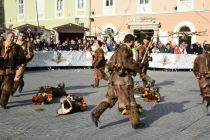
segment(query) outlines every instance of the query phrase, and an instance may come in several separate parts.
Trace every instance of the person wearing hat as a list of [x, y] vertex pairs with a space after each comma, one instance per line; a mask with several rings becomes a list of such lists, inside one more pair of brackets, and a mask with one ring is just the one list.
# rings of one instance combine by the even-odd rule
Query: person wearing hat
[[108, 77], [105, 72], [105, 68], [106, 62], [103, 49], [102, 50], [102, 45], [103, 45], [101, 41], [100, 40], [96, 40], [98, 41], [95, 41], [95, 55], [94, 55], [92, 64], [95, 69], [94, 74], [95, 83], [91, 85], [94, 87], [99, 87], [99, 83], [101, 79], [103, 79], [107, 81], [108, 79]]
[[203, 109], [204, 113], [208, 114], [208, 108], [210, 104], [210, 44], [205, 44], [204, 48], [205, 52], [204, 53], [199, 55], [195, 58], [193, 68], [193, 72], [196, 77], [198, 80], [199, 85], [200, 89], [201, 95], [203, 98]]
[[16, 44], [20, 46], [22, 49], [26, 58], [25, 62], [23, 63], [25, 64], [20, 65], [16, 71], [14, 80], [14, 84], [11, 95], [13, 96], [19, 86], [19, 92], [23, 92], [22, 91], [24, 85], [24, 81], [23, 78], [26, 66], [29, 61], [33, 58], [34, 54], [33, 49], [30, 42], [26, 40], [26, 36], [25, 32], [20, 32]]

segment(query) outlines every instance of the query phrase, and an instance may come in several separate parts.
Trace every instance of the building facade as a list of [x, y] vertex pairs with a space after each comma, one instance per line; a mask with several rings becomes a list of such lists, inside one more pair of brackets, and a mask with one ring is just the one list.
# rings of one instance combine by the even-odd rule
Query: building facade
[[[31, 25], [54, 31], [55, 35], [56, 33], [57, 39], [59, 36], [67, 37], [69, 34], [74, 33], [72, 27], [84, 27], [85, 29], [89, 29], [90, 27], [90, 0], [6, 0], [4, 1], [5, 13], [5, 23], [7, 28], [17, 29], [17, 27], [21, 26], [26, 24], [26, 26]], [[58, 27], [60, 31], [61, 31], [60, 28], [66, 28], [61, 30], [66, 32], [59, 32], [56, 30]], [[80, 33], [84, 34], [89, 34], [87, 30], [86, 30]]]
[[210, 43], [210, 1], [208, 0], [91, 0], [91, 16], [94, 20], [91, 24], [91, 33], [99, 37], [103, 37], [108, 35], [113, 36], [115, 40], [123, 40], [124, 36], [128, 33], [132, 33], [142, 40], [146, 34], [153, 36], [155, 40], [159, 40], [164, 43], [171, 41], [175, 44], [179, 44], [180, 40], [184, 38], [189, 43], [202, 42], [206, 39]]
[[4, 28], [4, 22], [5, 24], [4, 15], [4, 0], [0, 0], [0, 28]]

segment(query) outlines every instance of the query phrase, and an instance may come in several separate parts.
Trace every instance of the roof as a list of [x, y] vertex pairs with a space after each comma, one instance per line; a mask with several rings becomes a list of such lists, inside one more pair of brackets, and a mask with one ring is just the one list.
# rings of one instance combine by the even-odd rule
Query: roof
[[3, 27], [0, 27], [0, 33], [3, 33], [8, 31], [12, 31], [14, 30]]
[[52, 28], [59, 33], [84, 33], [89, 30], [89, 29], [82, 26], [71, 23], [67, 23], [69, 24], [66, 24]]
[[21, 31], [26, 31], [31, 30], [32, 33], [43, 33], [43, 31], [50, 31], [48, 32], [52, 31], [39, 26], [28, 24], [23, 24], [25, 25], [18, 26], [13, 29], [15, 29]]

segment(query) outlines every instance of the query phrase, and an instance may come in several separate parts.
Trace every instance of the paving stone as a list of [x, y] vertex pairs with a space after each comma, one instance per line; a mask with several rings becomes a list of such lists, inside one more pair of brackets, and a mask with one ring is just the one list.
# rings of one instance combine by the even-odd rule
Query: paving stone
[[[7, 110], [0, 109], [0, 140], [72, 140], [110, 140], [114, 139], [119, 140], [159, 140], [157, 139], [165, 140], [188, 139], [192, 140], [203, 139], [210, 139], [209, 130], [210, 132], [210, 117], [203, 114], [201, 107], [201, 99], [197, 81], [192, 72], [173, 72], [151, 71], [147, 72], [156, 80], [156, 85], [160, 87], [160, 93], [163, 98], [162, 102], [156, 104], [145, 102], [139, 97], [136, 98], [137, 102], [141, 104], [145, 111], [140, 117], [141, 122], [145, 125], [136, 130], [132, 129], [128, 119], [126, 116], [122, 116], [118, 111], [117, 106], [107, 110], [100, 118], [99, 128], [96, 128], [91, 121], [90, 116], [90, 112], [102, 99], [106, 93], [107, 87], [107, 82], [101, 80], [100, 87], [96, 89], [91, 87], [90, 85], [93, 81], [93, 70], [86, 69], [80, 71], [72, 69], [70, 70], [38, 71], [27, 71], [24, 77], [25, 81], [25, 86], [22, 93], [16, 93], [15, 96], [10, 98]], [[87, 111], [70, 114], [61, 116], [57, 116], [56, 111], [59, 106], [59, 101], [57, 98], [52, 104], [37, 106], [33, 105], [31, 99], [36, 93], [40, 86], [48, 85], [55, 86], [60, 82], [64, 82], [68, 93], [78, 95], [82, 95], [87, 101], [88, 107]], [[38, 112], [35, 111], [36, 108], [44, 108], [44, 111]], [[138, 81], [138, 76], [136, 76], [134, 81]]]

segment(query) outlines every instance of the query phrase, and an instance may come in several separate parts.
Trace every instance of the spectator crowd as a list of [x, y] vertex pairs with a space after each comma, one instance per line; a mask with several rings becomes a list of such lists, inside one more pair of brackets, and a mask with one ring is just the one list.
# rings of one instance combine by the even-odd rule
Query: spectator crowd
[[[95, 40], [79, 39], [66, 39], [66, 40], [62, 42], [59, 40], [56, 42], [52, 39], [49, 38], [45, 40], [43, 39], [37, 38], [35, 39], [31, 38], [29, 39], [28, 37], [28, 41], [30, 41], [35, 51], [59, 51], [57, 50], [63, 51], [61, 50], [66, 51], [91, 51], [93, 48], [94, 50], [94, 44]], [[181, 54], [202, 54], [203, 52], [203, 43], [201, 46], [201, 44], [197, 42], [193, 44], [190, 45], [188, 44], [184, 41], [182, 41], [179, 45], [173, 44], [170, 42], [169, 42], [166, 44], [164, 44], [160, 42], [153, 42], [153, 43], [150, 49], [150, 53], [162, 53]], [[104, 52], [111, 52], [116, 50], [121, 44], [123, 43], [119, 41], [117, 42], [113, 40], [104, 40], [103, 43], [103, 48]], [[0, 38], [0, 42], [4, 40], [4, 39], [1, 35]]]

